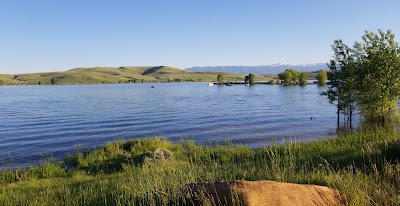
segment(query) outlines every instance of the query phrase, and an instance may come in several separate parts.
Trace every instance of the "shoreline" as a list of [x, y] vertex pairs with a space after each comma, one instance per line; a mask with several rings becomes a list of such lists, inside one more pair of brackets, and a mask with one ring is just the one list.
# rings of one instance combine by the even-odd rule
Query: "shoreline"
[[[281, 182], [322, 185], [337, 189], [345, 194], [349, 205], [364, 205], [371, 201], [381, 205], [394, 204], [400, 203], [396, 200], [397, 186], [389, 177], [397, 177], [400, 173], [400, 164], [397, 160], [399, 149], [396, 142], [399, 138], [399, 133], [392, 131], [380, 131], [343, 136], [333, 139], [318, 140], [306, 143], [300, 142], [295, 142], [254, 149], [247, 146], [233, 144], [210, 146], [198, 145], [193, 141], [184, 141], [173, 143], [162, 138], [140, 139], [109, 142], [104, 147], [81, 153], [77, 152], [66, 156], [63, 163], [52, 161], [45, 163], [39, 167], [32, 167], [26, 170], [12, 171], [0, 171], [0, 178], [1, 184], [5, 189], [0, 195], [0, 202], [10, 205], [18, 205], [34, 200], [43, 205], [54, 204], [81, 204], [82, 199], [73, 198], [81, 193], [86, 200], [91, 199], [93, 204], [106, 201], [111, 202], [117, 201], [119, 197], [124, 196], [119, 200], [126, 204], [134, 204], [140, 202], [146, 204], [163, 199], [168, 202], [177, 202], [186, 201], [185, 195], [178, 189], [184, 185], [194, 182], [212, 182], [226, 180], [268, 180]], [[69, 170], [65, 169], [67, 164], [73, 164], [76, 169]], [[68, 198], [60, 198], [59, 194], [68, 195]], [[370, 199], [362, 198], [369, 195]], [[393, 170], [388, 173], [389, 167]], [[97, 191], [91, 193], [84, 191]], [[38, 195], [39, 190], [42, 195]]]

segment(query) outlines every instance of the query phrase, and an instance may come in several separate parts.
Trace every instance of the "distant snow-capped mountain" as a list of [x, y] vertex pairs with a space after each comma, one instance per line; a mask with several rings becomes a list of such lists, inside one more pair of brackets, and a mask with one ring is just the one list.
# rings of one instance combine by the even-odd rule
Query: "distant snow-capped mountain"
[[184, 69], [193, 72], [223, 72], [241, 74], [247, 74], [251, 73], [256, 74], [277, 74], [282, 72], [288, 69], [293, 69], [299, 71], [306, 71], [308, 72], [329, 69], [325, 63], [305, 64], [297, 64], [297, 65], [281, 63], [266, 65], [254, 66], [202, 66], [198, 66]]

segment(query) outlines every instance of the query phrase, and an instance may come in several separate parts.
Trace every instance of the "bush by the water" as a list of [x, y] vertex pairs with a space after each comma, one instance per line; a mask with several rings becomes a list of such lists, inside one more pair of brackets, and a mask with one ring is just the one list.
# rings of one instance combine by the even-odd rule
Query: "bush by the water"
[[105, 147], [90, 151], [78, 152], [69, 155], [61, 162], [51, 161], [40, 166], [14, 171], [1, 171], [0, 178], [2, 190], [0, 194], [0, 205], [168, 205], [193, 205], [193, 197], [181, 188], [187, 184], [197, 182], [210, 182], [226, 180], [270, 180], [285, 182], [323, 185], [338, 189], [345, 194], [349, 205], [400, 205], [400, 173], [399, 150], [394, 143], [399, 136], [396, 132], [384, 131], [343, 136], [333, 139], [321, 140], [308, 143], [288, 142], [282, 145], [274, 145], [263, 148], [252, 149], [248, 146], [228, 144], [212, 146], [197, 145], [192, 141], [182, 141], [174, 144], [164, 138], [138, 139], [108, 143]]

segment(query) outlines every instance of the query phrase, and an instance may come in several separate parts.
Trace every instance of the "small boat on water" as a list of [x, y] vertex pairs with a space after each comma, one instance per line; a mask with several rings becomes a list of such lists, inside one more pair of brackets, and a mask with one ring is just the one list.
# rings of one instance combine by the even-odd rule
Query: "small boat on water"
[[247, 83], [248, 84], [244, 84], [247, 86], [251, 85]]
[[232, 84], [228, 83], [226, 84], [224, 85], [226, 86], [232, 86]]
[[215, 85], [211, 82], [212, 83], [208, 83], [208, 86], [212, 86]]
[[155, 86], [151, 86], [151, 88], [155, 88]]

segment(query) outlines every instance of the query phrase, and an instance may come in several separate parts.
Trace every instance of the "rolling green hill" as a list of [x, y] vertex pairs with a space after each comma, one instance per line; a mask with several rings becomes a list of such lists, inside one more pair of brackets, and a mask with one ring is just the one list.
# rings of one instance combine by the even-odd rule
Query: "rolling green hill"
[[[118, 68], [108, 67], [80, 68], [73, 69], [63, 72], [49, 72], [41, 73], [19, 74], [0, 74], [0, 85], [26, 85], [49, 84], [53, 81], [58, 84], [96, 84], [100, 83], [104, 84], [113, 83], [124, 83], [131, 82], [135, 83], [146, 82], [165, 82], [188, 81], [216, 81], [217, 75], [221, 74], [225, 77], [225, 81], [243, 81], [245, 75], [239, 74], [220, 73], [214, 72], [192, 72], [175, 68], [164, 66], [154, 66], [132, 67], [119, 67]], [[259, 76], [256, 80], [266, 80], [270, 79], [269, 77]]]

